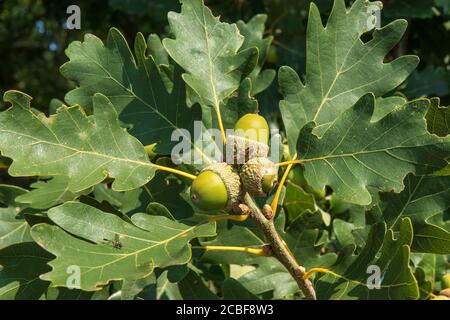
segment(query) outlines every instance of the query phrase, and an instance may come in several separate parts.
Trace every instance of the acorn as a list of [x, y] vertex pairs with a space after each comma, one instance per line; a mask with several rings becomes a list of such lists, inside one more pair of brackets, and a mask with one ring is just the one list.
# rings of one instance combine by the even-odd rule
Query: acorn
[[243, 189], [253, 196], [267, 196], [277, 183], [278, 172], [278, 168], [273, 162], [268, 159], [264, 157], [259, 157], [248, 160], [242, 167], [240, 173], [241, 178], [243, 186]]
[[450, 288], [447, 288], [442, 290], [438, 293], [442, 296], [445, 296], [449, 298], [450, 298]]
[[234, 135], [229, 136], [228, 141], [232, 141], [234, 148], [233, 152], [234, 156], [234, 163], [241, 164], [252, 158], [259, 157], [267, 157], [269, 152], [269, 148], [268, 144], [269, 140], [269, 126], [266, 120], [261, 115], [249, 113], [241, 117], [236, 123], [234, 127]]
[[225, 163], [217, 163], [209, 166], [202, 170], [193, 182], [190, 191], [190, 196], [193, 203], [199, 208], [203, 210], [225, 210], [230, 209], [238, 205], [241, 192], [241, 184], [239, 175], [233, 168], [232, 166]]
[[269, 141], [269, 126], [265, 118], [257, 114], [248, 113], [240, 118], [236, 123], [234, 127], [235, 132], [238, 131], [241, 133], [236, 135], [244, 138], [256, 141], [263, 144], [267, 145]]

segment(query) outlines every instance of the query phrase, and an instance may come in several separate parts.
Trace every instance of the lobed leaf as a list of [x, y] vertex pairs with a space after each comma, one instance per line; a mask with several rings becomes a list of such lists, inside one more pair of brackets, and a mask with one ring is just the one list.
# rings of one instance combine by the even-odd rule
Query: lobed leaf
[[370, 212], [386, 222], [388, 227], [394, 229], [398, 228], [399, 221], [404, 218], [410, 218], [414, 227], [414, 240], [412, 246], [414, 251], [439, 254], [450, 254], [450, 233], [441, 227], [429, 222], [431, 218], [446, 211], [450, 206], [450, 177], [424, 176], [415, 176], [411, 174], [406, 177], [404, 182], [405, 188], [400, 194], [389, 193], [381, 194], [382, 202], [378, 203]]
[[257, 49], [251, 48], [238, 52], [244, 41], [244, 37], [240, 34], [236, 25], [220, 22], [204, 4], [202, 0], [183, 0], [181, 13], [170, 12], [168, 18], [171, 30], [176, 39], [164, 39], [163, 44], [169, 54], [187, 73], [183, 74], [183, 78], [187, 84], [194, 92], [199, 102], [204, 106], [220, 108], [220, 103], [239, 87], [242, 78], [251, 72], [257, 63], [258, 55]]
[[407, 22], [403, 20], [396, 20], [381, 29], [375, 29], [370, 40], [365, 42], [360, 38], [364, 34], [371, 31], [372, 7], [381, 7], [381, 1], [372, 2], [363, 0], [357, 0], [347, 11], [344, 0], [335, 0], [332, 12], [324, 28], [320, 14], [316, 6], [312, 2], [308, 19], [306, 72], [305, 81], [302, 82], [296, 72], [288, 67], [282, 67], [279, 72], [279, 83], [284, 99], [279, 103], [289, 143], [290, 152], [294, 155], [298, 135], [303, 126], [310, 121], [314, 121], [318, 126], [328, 126], [336, 116], [352, 106], [364, 95], [369, 92], [373, 92], [377, 96], [381, 96], [395, 88], [403, 82], [418, 64], [418, 58], [414, 56], [404, 56], [388, 63], [383, 62], [384, 58], [402, 37], [407, 27]]
[[[142, 34], [138, 33], [135, 40], [134, 48], [136, 57], [134, 57], [123, 35], [116, 28], [110, 28], [105, 46], [97, 36], [86, 34], [83, 42], [73, 41], [65, 51], [70, 60], [61, 67], [61, 73], [67, 78], [77, 82], [80, 86], [66, 94], [65, 100], [70, 104], [78, 104], [84, 107], [91, 107], [95, 93], [100, 93], [108, 97], [122, 121], [131, 126], [130, 133], [139, 139], [145, 145], [157, 143], [156, 151], [160, 153], [169, 154], [177, 141], [172, 141], [171, 136], [174, 130], [179, 129], [193, 130], [193, 121], [202, 119], [200, 109], [186, 107], [185, 87], [178, 68], [174, 72], [170, 92], [166, 87], [168, 79], [166, 74], [157, 66], [155, 59], [161, 62], [161, 50], [155, 42], [155, 38], [150, 36], [147, 44]], [[188, 141], [192, 141], [192, 137], [182, 130], [183, 135]], [[146, 54], [149, 45], [153, 46], [150, 50], [156, 57]]]
[[355, 106], [345, 111], [337, 117], [320, 138], [313, 134], [314, 124], [310, 123], [302, 129], [299, 139], [298, 153], [305, 168], [305, 178], [315, 188], [322, 188], [329, 185], [340, 199], [348, 202], [363, 205], [368, 205], [373, 201], [368, 186], [383, 191], [390, 191], [399, 192], [404, 189], [403, 180], [408, 173], [424, 174], [433, 172], [445, 167], [447, 163], [446, 159], [450, 156], [450, 147], [449, 140], [440, 138], [429, 133], [426, 128], [425, 115], [429, 104], [428, 100], [418, 100], [397, 108], [377, 122], [371, 122], [374, 108], [374, 98], [372, 94], [368, 94], [359, 100]]
[[[368, 237], [368, 242], [359, 255], [353, 255], [354, 246], [349, 246], [341, 253], [335, 266], [315, 283], [316, 292], [319, 299], [357, 299], [394, 300], [417, 299], [419, 295], [418, 285], [409, 265], [410, 253], [410, 246], [412, 241], [413, 233], [411, 222], [408, 218], [402, 219], [399, 236], [395, 240], [392, 230], [386, 230], [386, 225], [382, 223], [374, 225]], [[378, 276], [379, 283], [376, 278], [371, 279], [371, 275]], [[379, 274], [372, 271], [377, 269], [381, 272]], [[380, 284], [378, 288], [369, 286]]]
[[31, 241], [30, 230], [29, 226], [23, 217], [23, 211], [26, 207], [25, 205], [18, 203], [15, 199], [28, 192], [26, 190], [16, 186], [8, 185], [0, 185], [0, 203], [3, 207], [0, 207], [0, 250], [14, 244]]
[[[112, 280], [135, 280], [144, 278], [152, 273], [155, 267], [163, 267], [188, 263], [191, 258], [191, 254], [189, 242], [192, 238], [211, 236], [215, 235], [215, 223], [210, 223], [191, 226], [172, 221], [165, 217], [148, 215], [140, 213], [131, 216], [132, 223], [127, 222], [116, 216], [99, 210], [84, 204], [73, 202], [67, 202], [62, 205], [49, 210], [48, 216], [57, 226], [42, 224], [35, 225], [32, 229], [32, 236], [39, 245], [57, 257], [49, 263], [53, 270], [43, 275], [42, 279], [51, 281], [54, 286], [67, 286], [69, 268], [79, 268], [80, 282], [80, 289], [87, 291], [96, 291]], [[113, 247], [117, 235], [121, 244], [120, 248]]]
[[20, 92], [14, 91], [5, 92], [4, 100], [11, 103], [12, 107], [0, 114], [0, 149], [2, 153], [14, 160], [9, 169], [9, 173], [14, 176], [64, 176], [69, 179], [67, 189], [72, 192], [80, 192], [102, 181], [108, 176], [114, 178], [113, 189], [117, 191], [123, 191], [137, 188], [148, 182], [155, 175], [156, 166], [150, 162], [141, 143], [120, 127], [116, 110], [109, 100], [101, 94], [94, 95], [94, 114], [90, 116], [86, 115], [83, 109], [79, 106], [59, 108], [56, 114], [48, 118], [30, 108], [30, 97]]

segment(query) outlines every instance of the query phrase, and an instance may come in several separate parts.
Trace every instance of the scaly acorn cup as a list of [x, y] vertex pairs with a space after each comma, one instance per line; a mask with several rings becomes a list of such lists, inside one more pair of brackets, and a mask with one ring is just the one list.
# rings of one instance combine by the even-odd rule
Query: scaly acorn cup
[[269, 126], [266, 120], [261, 116], [257, 114], [250, 114], [250, 113], [241, 117], [236, 123], [234, 127], [234, 135], [229, 136], [228, 141], [233, 144], [233, 157], [234, 155], [233, 163], [238, 164], [243, 164], [248, 160], [257, 157], [267, 157], [269, 150], [268, 141], [269, 143]]
[[239, 200], [241, 193], [241, 182], [238, 173], [234, 170], [232, 166], [225, 163], [217, 163], [209, 166], [202, 170], [193, 182], [190, 191], [190, 196], [193, 203], [199, 208], [203, 210], [225, 210], [230, 209], [239, 204]]
[[243, 189], [253, 196], [267, 196], [273, 188], [277, 183], [278, 172], [278, 168], [273, 162], [268, 159], [264, 157], [259, 157], [251, 159], [244, 164], [241, 168], [240, 174], [243, 186]]

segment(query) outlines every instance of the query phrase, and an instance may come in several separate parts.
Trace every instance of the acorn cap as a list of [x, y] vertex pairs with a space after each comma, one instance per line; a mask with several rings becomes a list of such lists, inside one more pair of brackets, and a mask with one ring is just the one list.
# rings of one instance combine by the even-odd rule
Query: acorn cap
[[273, 186], [276, 182], [278, 174], [278, 168], [273, 162], [268, 159], [264, 157], [260, 157], [251, 159], [244, 164], [241, 169], [240, 174], [244, 190], [248, 192], [251, 196], [265, 196], [269, 193]]
[[244, 164], [249, 160], [253, 158], [267, 158], [269, 151], [269, 145], [250, 139], [234, 135], [229, 135], [227, 139], [227, 148], [232, 147], [233, 149], [232, 155], [232, 159], [227, 159], [227, 163], [240, 164]]
[[221, 179], [224, 183], [227, 191], [228, 197], [228, 201], [225, 210], [232, 208], [239, 203], [239, 201], [241, 194], [241, 183], [240, 176], [232, 166], [226, 163], [217, 163], [210, 165], [202, 170], [201, 172], [210, 171], [216, 173]]
[[446, 289], [441, 290], [439, 294], [442, 296], [446, 296], [446, 297], [450, 298], [450, 288], [446, 288]]

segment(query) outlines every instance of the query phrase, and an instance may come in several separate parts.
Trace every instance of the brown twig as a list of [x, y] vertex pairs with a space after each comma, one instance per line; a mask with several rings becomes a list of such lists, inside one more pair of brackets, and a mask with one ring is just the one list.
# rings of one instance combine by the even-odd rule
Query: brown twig
[[[260, 209], [249, 194], [246, 192], [243, 198], [244, 202], [251, 210], [251, 215], [259, 229], [264, 233], [266, 240], [271, 246], [274, 255], [285, 267], [296, 281], [299, 287], [307, 299], [315, 300], [316, 296], [315, 291], [310, 281], [304, 278], [305, 272], [305, 268], [299, 265], [287, 246], [276, 230], [273, 219], [267, 219], [265, 214]], [[268, 207], [264, 207], [265, 211], [267, 211]]]

